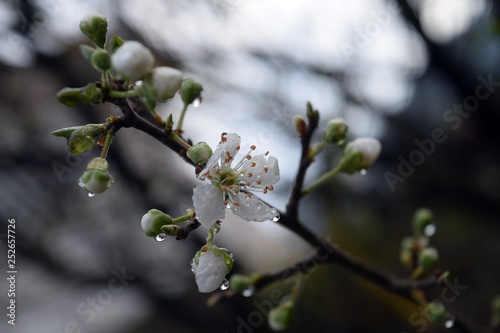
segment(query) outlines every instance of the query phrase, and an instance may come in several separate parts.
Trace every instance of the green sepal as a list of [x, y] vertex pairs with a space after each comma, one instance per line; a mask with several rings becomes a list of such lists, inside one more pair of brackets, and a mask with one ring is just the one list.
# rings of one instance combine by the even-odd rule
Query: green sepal
[[101, 124], [88, 124], [88, 125], [72, 127], [65, 128], [54, 131], [52, 134], [59, 137], [65, 137], [67, 140], [67, 148], [69, 153], [73, 155], [77, 155], [82, 153], [88, 150], [93, 148], [94, 144], [94, 140], [105, 132], [105, 126]]
[[90, 63], [91, 63], [91, 59], [92, 55], [96, 49], [96, 48], [93, 47], [88, 45], [82, 44], [78, 46], [80, 47], [79, 48], [80, 52], [84, 58], [85, 59]]
[[122, 46], [125, 41], [125, 40], [120, 37], [121, 36], [116, 35], [112, 37], [111, 44], [111, 48], [112, 52], [114, 52], [121, 46]]
[[59, 101], [65, 105], [70, 107], [79, 105], [84, 104], [95, 103], [100, 102], [103, 96], [100, 88], [94, 83], [90, 83], [85, 86], [78, 88], [64, 88], [57, 93], [57, 97]]

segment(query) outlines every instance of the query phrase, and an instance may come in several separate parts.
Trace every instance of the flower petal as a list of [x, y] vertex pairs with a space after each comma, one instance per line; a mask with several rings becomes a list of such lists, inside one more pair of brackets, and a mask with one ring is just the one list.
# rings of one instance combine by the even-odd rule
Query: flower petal
[[250, 182], [250, 187], [257, 188], [263, 188], [268, 186], [273, 185], [278, 182], [280, 178], [278, 161], [275, 157], [271, 156], [266, 159], [265, 155], [260, 154], [252, 157], [251, 159], [246, 161], [241, 168], [246, 173], [239, 178], [245, 183]]
[[[276, 209], [269, 206], [258, 198], [257, 196], [247, 193], [240, 192], [232, 197], [232, 201], [231, 208], [232, 212], [244, 220], [251, 222], [261, 222], [271, 220], [279, 216], [279, 214]], [[236, 205], [233, 203], [237, 203]]]
[[225, 217], [225, 208], [221, 191], [213, 185], [206, 183], [208, 184], [200, 184], [195, 187], [193, 191], [193, 203], [198, 220], [204, 225], [210, 228], [216, 221]]
[[[211, 171], [214, 169], [219, 169], [223, 166], [219, 162], [225, 163], [229, 165], [232, 161], [239, 150], [241, 139], [239, 135], [235, 133], [231, 133], [222, 135], [223, 141], [220, 142], [212, 155], [207, 162], [205, 167], [199, 174], [198, 179], [205, 180], [207, 172], [214, 172], [217, 170]], [[227, 159], [228, 155], [232, 157], [228, 161]]]

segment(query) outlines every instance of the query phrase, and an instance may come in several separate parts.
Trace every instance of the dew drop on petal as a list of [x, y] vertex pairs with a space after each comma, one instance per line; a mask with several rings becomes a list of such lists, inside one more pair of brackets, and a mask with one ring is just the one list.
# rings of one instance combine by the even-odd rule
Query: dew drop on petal
[[159, 234], [155, 236], [155, 240], [158, 242], [161, 242], [165, 240], [167, 236], [163, 233], [162, 233], [160, 234]]
[[449, 329], [453, 327], [455, 323], [455, 319], [452, 317], [448, 318], [447, 318], [444, 324], [445, 326], [445, 328]]
[[87, 193], [88, 197], [92, 197], [96, 194], [95, 193], [89, 192]]
[[230, 285], [228, 280], [226, 279], [225, 278], [220, 287], [220, 290], [226, 290], [228, 289]]
[[430, 237], [434, 235], [436, 231], [436, 226], [433, 224], [428, 224], [424, 229], [424, 234], [426, 237]]
[[272, 219], [273, 222], [275, 222], [279, 221], [280, 217], [280, 214], [278, 213], [276, 213], [276, 217], [275, 215]]
[[193, 101], [192, 106], [196, 108], [200, 106], [202, 103], [202, 99], [203, 98], [199, 97], [197, 98]]
[[364, 176], [365, 175], [367, 174], [367, 170], [365, 169], [361, 169], [360, 172], [360, 174]]
[[244, 290], [243, 289], [242, 295], [245, 297], [250, 297], [254, 294], [255, 290], [254, 286], [252, 285], [249, 286], [249, 287]]

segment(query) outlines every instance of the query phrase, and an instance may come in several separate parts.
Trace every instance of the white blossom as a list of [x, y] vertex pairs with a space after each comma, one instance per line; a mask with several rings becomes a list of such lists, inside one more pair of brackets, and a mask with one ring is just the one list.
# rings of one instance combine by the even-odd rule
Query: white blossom
[[199, 291], [203, 293], [208, 293], [213, 291], [220, 287], [224, 280], [226, 275], [229, 271], [227, 263], [225, 258], [223, 252], [218, 249], [211, 246], [205, 246], [202, 250], [197, 252], [191, 263], [192, 272], [195, 274], [195, 278]]
[[112, 66], [115, 72], [123, 79], [134, 81], [140, 80], [151, 71], [154, 65], [154, 57], [151, 51], [142, 44], [136, 41], [126, 41], [112, 54], [111, 59]]
[[181, 87], [183, 80], [182, 76], [182, 72], [176, 69], [169, 67], [162, 66], [154, 68], [152, 78], [152, 82], [156, 96], [159, 101], [163, 101], [171, 98], [178, 92]]
[[247, 221], [261, 222], [268, 220], [277, 220], [279, 215], [276, 209], [269, 206], [251, 193], [249, 191], [259, 191], [265, 193], [272, 191], [275, 183], [280, 180], [278, 161], [275, 157], [268, 156], [268, 153], [252, 156], [251, 152], [256, 149], [253, 145], [248, 153], [237, 163], [233, 160], [240, 149], [240, 138], [236, 133], [222, 134], [220, 143], [202, 171], [198, 175], [198, 179], [209, 181], [198, 184], [194, 190], [193, 201], [197, 216], [201, 223], [210, 228], [216, 221], [225, 218], [225, 208], [230, 208], [234, 214]]

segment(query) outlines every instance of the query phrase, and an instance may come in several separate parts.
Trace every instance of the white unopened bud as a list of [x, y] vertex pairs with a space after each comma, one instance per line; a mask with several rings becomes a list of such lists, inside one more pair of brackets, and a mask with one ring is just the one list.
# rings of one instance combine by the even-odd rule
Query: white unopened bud
[[365, 169], [372, 165], [375, 162], [379, 155], [381, 150], [381, 146], [380, 142], [376, 139], [372, 138], [358, 138], [353, 141], [349, 142], [346, 146], [345, 150], [344, 155], [341, 161], [342, 169], [344, 172], [351, 173]]
[[205, 245], [201, 250], [197, 252], [191, 263], [192, 272], [194, 273], [199, 292], [204, 293], [208, 293], [213, 291], [220, 287], [224, 281], [226, 275], [232, 267], [232, 258], [229, 257], [227, 253], [213, 245]]
[[119, 78], [134, 81], [141, 79], [152, 70], [155, 61], [152, 52], [142, 44], [136, 41], [126, 41], [112, 54], [111, 59], [112, 66], [114, 70], [119, 76]]
[[157, 67], [153, 70], [152, 79], [153, 90], [155, 95], [156, 99], [160, 101], [164, 101], [171, 98], [178, 92], [181, 87], [183, 80], [182, 76], [182, 72], [176, 69], [169, 67], [161, 66], [163, 67]]
[[89, 194], [89, 196], [93, 196], [96, 193], [101, 193], [108, 189], [112, 185], [113, 181], [113, 177], [109, 174], [108, 169], [108, 164], [106, 160], [100, 157], [96, 157], [89, 162], [87, 166], [86, 170], [79, 180], [79, 185], [86, 190]]
[[142, 217], [141, 222], [141, 226], [144, 231], [146, 235], [151, 237], [162, 233], [162, 226], [171, 224], [173, 221], [171, 217], [163, 212], [159, 210], [155, 209], [151, 209]]

